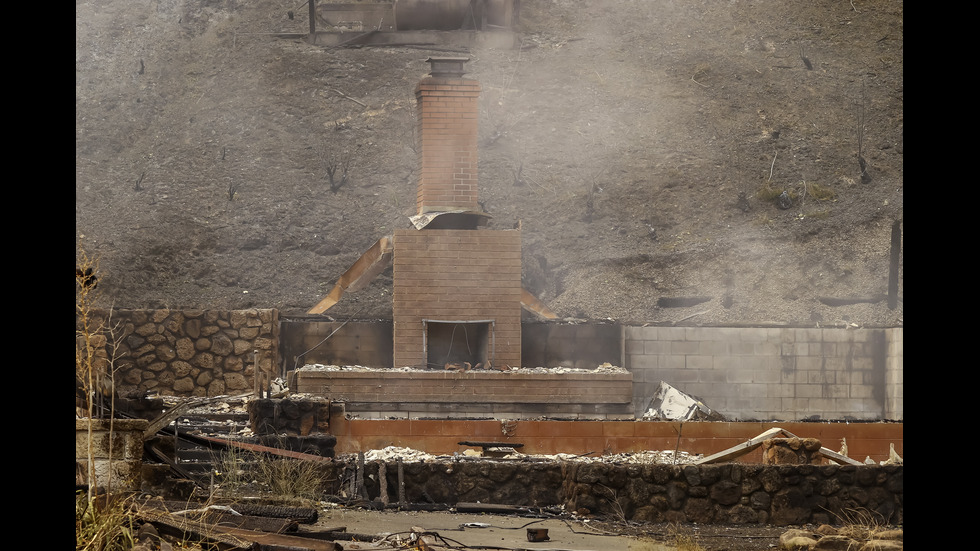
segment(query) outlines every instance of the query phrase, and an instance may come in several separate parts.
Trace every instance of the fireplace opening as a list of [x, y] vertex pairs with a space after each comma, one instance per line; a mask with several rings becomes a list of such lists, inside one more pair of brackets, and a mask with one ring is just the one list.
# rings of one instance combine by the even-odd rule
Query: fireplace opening
[[488, 368], [494, 359], [494, 320], [485, 320], [463, 321], [423, 319], [423, 345], [428, 367], [444, 368], [448, 364], [457, 368], [464, 368], [468, 362], [470, 368]]

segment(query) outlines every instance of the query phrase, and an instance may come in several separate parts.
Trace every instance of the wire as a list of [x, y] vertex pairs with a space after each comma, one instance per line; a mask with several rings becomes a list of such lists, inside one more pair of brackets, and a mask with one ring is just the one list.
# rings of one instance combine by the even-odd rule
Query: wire
[[350, 321], [362, 311], [365, 307], [362, 307], [339, 326], [326, 337], [318, 343], [308, 350], [299, 355], [295, 357], [294, 365], [294, 369], [298, 368], [298, 363], [300, 358], [311, 352], [317, 348], [325, 342]]

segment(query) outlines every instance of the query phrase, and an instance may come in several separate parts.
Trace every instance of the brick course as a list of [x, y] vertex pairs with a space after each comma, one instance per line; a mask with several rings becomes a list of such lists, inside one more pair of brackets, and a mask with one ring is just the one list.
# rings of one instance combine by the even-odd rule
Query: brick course
[[475, 80], [429, 77], [422, 80], [416, 87], [418, 136], [420, 140], [419, 155], [420, 176], [417, 194], [417, 209], [420, 213], [459, 210], [479, 210], [477, 182], [478, 173], [477, 122], [477, 103], [481, 88], [479, 83]]

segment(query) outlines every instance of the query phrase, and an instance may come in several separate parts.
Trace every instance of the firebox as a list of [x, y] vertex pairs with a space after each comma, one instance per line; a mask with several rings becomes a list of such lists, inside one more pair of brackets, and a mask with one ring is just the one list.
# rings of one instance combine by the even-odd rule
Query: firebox
[[479, 369], [491, 365], [494, 358], [494, 320], [455, 321], [423, 319], [423, 346], [427, 360], [427, 365], [455, 369]]

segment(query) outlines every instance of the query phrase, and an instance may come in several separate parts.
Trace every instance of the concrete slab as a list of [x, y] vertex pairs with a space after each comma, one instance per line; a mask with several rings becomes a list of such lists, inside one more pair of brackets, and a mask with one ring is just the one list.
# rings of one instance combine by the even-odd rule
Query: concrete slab
[[[567, 522], [561, 519], [539, 519], [490, 514], [461, 514], [450, 512], [426, 512], [378, 511], [344, 508], [322, 511], [316, 524], [309, 530], [318, 530], [333, 526], [345, 526], [350, 533], [371, 534], [401, 534], [406, 537], [415, 526], [434, 532], [467, 548], [478, 548], [482, 546], [493, 548], [540, 550], [559, 549], [571, 551], [629, 551], [639, 541], [632, 537], [603, 535], [580, 522]], [[549, 541], [528, 542], [527, 528], [547, 529]]]

